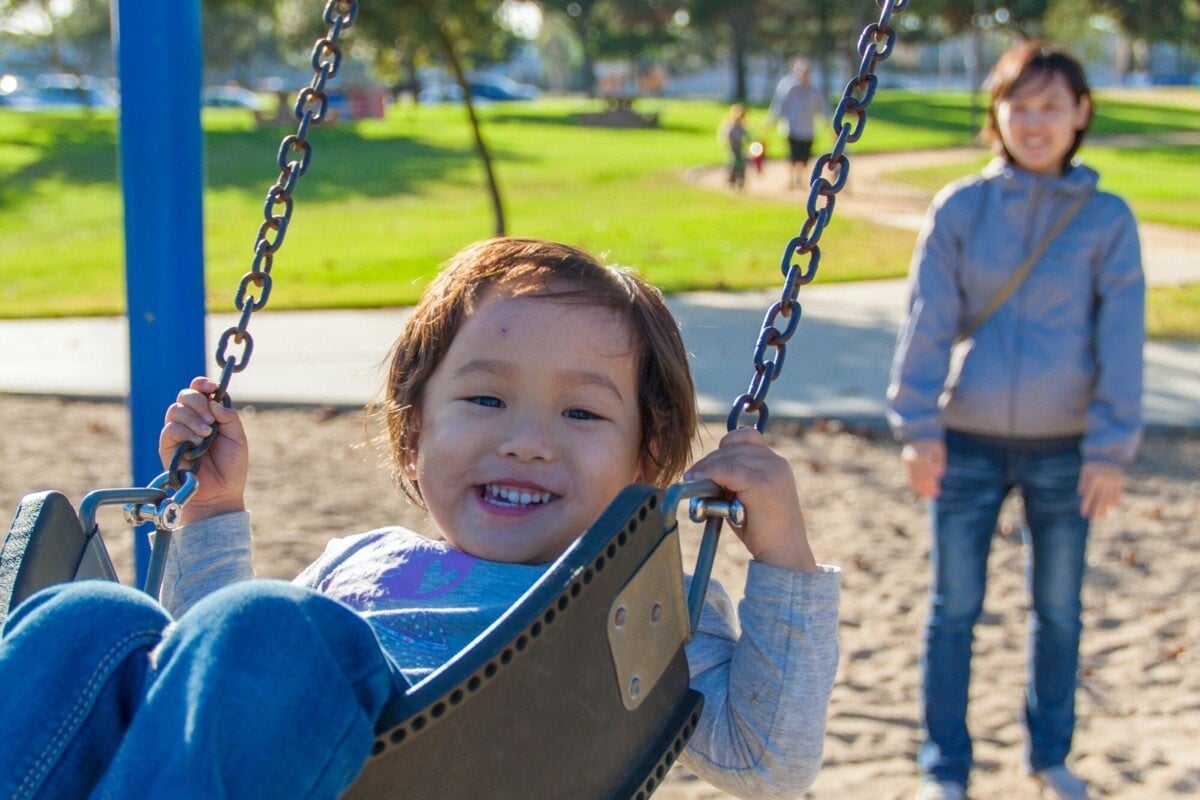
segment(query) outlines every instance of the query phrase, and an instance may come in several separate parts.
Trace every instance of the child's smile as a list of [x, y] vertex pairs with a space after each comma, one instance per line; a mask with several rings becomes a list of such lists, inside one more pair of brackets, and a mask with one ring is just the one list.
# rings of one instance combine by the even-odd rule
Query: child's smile
[[504, 507], [520, 509], [526, 507], [542, 505], [551, 501], [554, 496], [552, 492], [542, 491], [533, 487], [508, 487], [495, 484], [488, 484], [482, 488], [483, 501]]
[[499, 290], [482, 301], [465, 321], [427, 384], [420, 407], [415, 463], [408, 467], [441, 534], [454, 546], [485, 559], [522, 563], [549, 562], [589, 526], [620, 489], [641, 477], [641, 433], [635, 365], [629, 325], [613, 310], [543, 297], [513, 297]]

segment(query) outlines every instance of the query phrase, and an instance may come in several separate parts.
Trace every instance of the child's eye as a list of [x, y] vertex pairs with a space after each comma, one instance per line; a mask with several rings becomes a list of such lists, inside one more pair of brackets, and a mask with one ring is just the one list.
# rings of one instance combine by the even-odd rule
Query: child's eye
[[504, 403], [499, 399], [492, 396], [481, 395], [466, 398], [468, 402], [490, 408], [504, 408]]
[[579, 408], [572, 408], [564, 412], [564, 416], [565, 416], [571, 419], [582, 420], [592, 420], [603, 419], [599, 415], [585, 409]]

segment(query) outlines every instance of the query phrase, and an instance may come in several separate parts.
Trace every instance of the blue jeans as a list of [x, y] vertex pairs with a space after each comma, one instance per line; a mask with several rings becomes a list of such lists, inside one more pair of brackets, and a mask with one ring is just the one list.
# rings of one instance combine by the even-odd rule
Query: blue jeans
[[0, 644], [0, 798], [334, 798], [357, 776], [373, 745], [375, 720], [394, 692], [405, 689], [367, 622], [340, 603], [284, 582], [255, 580], [214, 592], [174, 624], [161, 606], [137, 590], [110, 582], [80, 582], [51, 587], [21, 604], [6, 622]]
[[966, 722], [973, 630], [984, 603], [989, 549], [1003, 499], [1016, 488], [1024, 498], [1027, 583], [1033, 600], [1030, 615], [1030, 659], [1024, 716], [1028, 735], [1027, 765], [1033, 772], [1063, 764], [1070, 749], [1075, 721], [1074, 703], [1081, 627], [1081, 594], [1089, 525], [1081, 515], [1077, 491], [1081, 462], [1077, 440], [1057, 440], [1042, 447], [1010, 444], [947, 432], [947, 463], [939, 497], [929, 505], [933, 532], [930, 606], [922, 658], [923, 741], [917, 757], [922, 774], [966, 785], [972, 761], [972, 746]]

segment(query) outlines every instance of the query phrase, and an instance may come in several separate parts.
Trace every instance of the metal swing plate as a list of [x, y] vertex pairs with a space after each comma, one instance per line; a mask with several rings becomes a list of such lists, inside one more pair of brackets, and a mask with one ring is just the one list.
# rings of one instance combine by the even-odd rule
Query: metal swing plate
[[610, 608], [607, 628], [608, 638], [623, 705], [631, 711], [637, 708], [654, 687], [689, 636], [688, 612], [684, 591], [682, 560], [677, 530], [666, 535], [617, 596]]

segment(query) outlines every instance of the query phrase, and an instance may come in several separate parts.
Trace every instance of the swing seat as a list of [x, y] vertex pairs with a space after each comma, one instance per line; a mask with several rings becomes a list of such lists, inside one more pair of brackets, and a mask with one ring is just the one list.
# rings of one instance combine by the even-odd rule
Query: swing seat
[[515, 800], [533, 798], [647, 798], [658, 787], [695, 729], [704, 698], [689, 687], [689, 672], [683, 646], [690, 633], [677, 528], [662, 490], [636, 484], [625, 489], [582, 538], [576, 541], [517, 603], [464, 650], [412, 688], [382, 719], [371, 758], [343, 798], [491, 798]]
[[93, 532], [86, 531], [69, 500], [61, 492], [46, 491], [22, 497], [0, 552], [0, 625], [6, 620], [9, 612], [27, 597], [50, 585], [74, 580], [93, 579], [116, 580], [116, 574], [101, 538]]
[[[691, 634], [673, 495], [651, 486], [627, 486], [596, 521], [511, 608], [463, 650], [395, 701], [380, 718], [373, 750], [360, 776], [343, 795], [344, 799], [489, 797], [498, 799], [559, 798], [643, 800], [655, 791], [695, 730], [704, 697], [689, 687], [689, 670], [683, 647]], [[88, 578], [117, 580], [99, 534], [87, 535], [81, 517], [91, 520], [91, 503], [79, 517], [62, 493], [45, 492], [23, 498], [4, 544], [0, 578], [4, 616], [24, 598], [53, 583]]]

